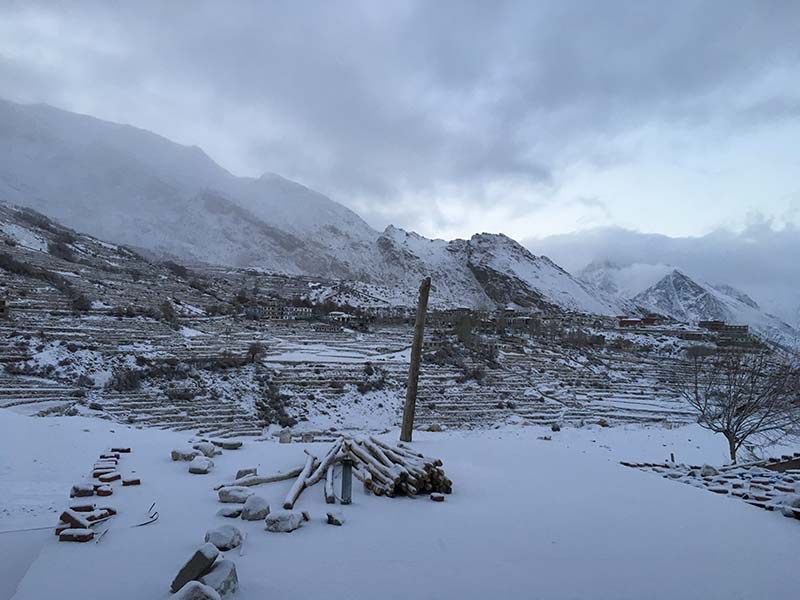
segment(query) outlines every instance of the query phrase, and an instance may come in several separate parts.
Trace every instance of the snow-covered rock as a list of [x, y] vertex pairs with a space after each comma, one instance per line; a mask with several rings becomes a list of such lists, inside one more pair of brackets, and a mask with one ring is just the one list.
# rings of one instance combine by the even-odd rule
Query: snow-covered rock
[[227, 551], [239, 546], [242, 540], [242, 535], [238, 528], [231, 525], [224, 525], [208, 531], [205, 536], [205, 541], [214, 545], [219, 551]]
[[211, 459], [204, 456], [196, 456], [190, 463], [188, 469], [189, 473], [196, 474], [208, 474], [213, 467], [214, 463]]
[[252, 490], [246, 487], [238, 486], [233, 486], [229, 487], [223, 487], [218, 492], [219, 501], [223, 503], [229, 503], [244, 504], [248, 498], [254, 494]]
[[186, 448], [182, 449], [173, 449], [171, 452], [171, 457], [173, 461], [192, 461], [196, 457], [201, 454], [198, 450], [191, 448]]
[[192, 446], [194, 449], [200, 452], [205, 456], [211, 458], [222, 453], [215, 445], [209, 442], [200, 442]]
[[251, 495], [246, 500], [243, 506], [241, 517], [243, 520], [252, 521], [258, 521], [263, 519], [270, 513], [270, 507], [268, 501], [261, 497], [256, 495]]
[[189, 582], [203, 575], [208, 572], [219, 554], [219, 551], [215, 545], [207, 542], [195, 551], [189, 559], [181, 568], [174, 579], [171, 585], [171, 592], [176, 592]]
[[210, 571], [199, 579], [200, 582], [212, 588], [223, 598], [235, 594], [239, 586], [235, 563], [229, 560], [223, 559], [215, 563]]
[[204, 584], [199, 581], [189, 581], [173, 596], [174, 600], [221, 600], [221, 597], [213, 587]]
[[266, 529], [271, 532], [282, 532], [286, 533], [291, 532], [297, 529], [308, 519], [306, 514], [300, 511], [292, 510], [279, 510], [268, 515], [265, 520]]

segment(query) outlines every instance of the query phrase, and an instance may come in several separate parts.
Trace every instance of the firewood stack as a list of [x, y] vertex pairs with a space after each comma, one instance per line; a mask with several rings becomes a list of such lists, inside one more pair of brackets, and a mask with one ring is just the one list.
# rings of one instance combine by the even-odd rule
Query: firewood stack
[[365, 490], [377, 496], [388, 496], [430, 494], [451, 494], [452, 482], [442, 470], [442, 460], [426, 457], [401, 443], [394, 446], [373, 437], [353, 437], [341, 436], [334, 443], [321, 460], [307, 451], [305, 465], [284, 473], [265, 476], [247, 474], [234, 481], [217, 485], [214, 490], [237, 489], [296, 478], [283, 503], [283, 509], [291, 510], [304, 490], [323, 480], [326, 503], [335, 503], [334, 478], [334, 469], [346, 459], [352, 460], [353, 475], [364, 484]]
[[340, 446], [336, 454], [338, 461], [349, 456], [353, 461], [353, 475], [364, 484], [364, 488], [377, 496], [413, 495], [435, 493], [451, 494], [452, 490], [452, 483], [442, 468], [442, 460], [427, 457], [412, 450], [401, 443], [396, 446], [390, 445], [374, 437], [342, 438], [333, 446]]
[[341, 435], [320, 460], [306, 450], [306, 461], [304, 465], [283, 473], [264, 476], [247, 473], [233, 481], [217, 485], [214, 489], [221, 492], [225, 489], [237, 489], [296, 478], [283, 503], [283, 509], [291, 510], [304, 490], [324, 480], [325, 501], [330, 504], [337, 502], [334, 487], [334, 469], [345, 460], [352, 460], [353, 476], [364, 484], [364, 489], [378, 496], [414, 496], [420, 494], [450, 494], [453, 490], [453, 482], [445, 475], [441, 460], [424, 456], [403, 444], [392, 445], [371, 436], [354, 438]]

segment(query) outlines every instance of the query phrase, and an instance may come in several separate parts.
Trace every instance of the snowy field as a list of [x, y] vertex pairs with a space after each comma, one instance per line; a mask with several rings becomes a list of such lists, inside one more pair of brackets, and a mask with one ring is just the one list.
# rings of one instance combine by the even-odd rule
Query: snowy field
[[[441, 504], [422, 499], [366, 497], [358, 484], [352, 505], [341, 507], [347, 520], [341, 528], [324, 524], [325, 505], [320, 484], [303, 493], [296, 508], [310, 512], [312, 520], [292, 534], [266, 533], [262, 522], [231, 521], [215, 515], [220, 506], [211, 487], [232, 478], [238, 468], [256, 466], [264, 474], [301, 465], [305, 448], [321, 457], [327, 445], [253, 442], [215, 458], [215, 468], [210, 475], [189, 475], [186, 463], [170, 461], [170, 449], [184, 446], [190, 436], [174, 432], [132, 429], [106, 421], [83, 418], [30, 418], [0, 409], [0, 531], [55, 524], [71, 485], [82, 479], [100, 452], [114, 445], [131, 445], [134, 453], [122, 456], [122, 471], [142, 477], [141, 487], [115, 489], [107, 504], [119, 510], [101, 543], [60, 544], [50, 531], [0, 535], [0, 600], [97, 599], [134, 600], [168, 598], [171, 579], [213, 526], [231, 523], [247, 533], [242, 556], [238, 548], [225, 554], [236, 563], [241, 587], [235, 598], [358, 599], [376, 598], [709, 599], [788, 599], [797, 597], [797, 553], [800, 522], [724, 497], [618, 465], [618, 460], [662, 461], [673, 451], [680, 462], [721, 464], [725, 457], [724, 442], [695, 427], [676, 429], [609, 428], [566, 429], [556, 434], [533, 426], [469, 432], [417, 433], [414, 446], [426, 455], [441, 457], [455, 491]], [[292, 481], [253, 487], [277, 509]], [[144, 518], [151, 502], [155, 502], [161, 518], [148, 527], [126, 528]], [[395, 442], [398, 432], [390, 432], [384, 438]]]

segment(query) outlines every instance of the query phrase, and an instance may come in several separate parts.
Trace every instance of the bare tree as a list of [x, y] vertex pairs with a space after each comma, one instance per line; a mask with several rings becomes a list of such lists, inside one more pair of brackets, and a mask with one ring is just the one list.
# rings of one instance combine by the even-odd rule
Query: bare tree
[[735, 463], [738, 451], [747, 440], [757, 444], [772, 444], [789, 435], [795, 435], [800, 424], [800, 372], [796, 359], [764, 348], [749, 352], [735, 351], [716, 352], [706, 348], [690, 350], [690, 373], [682, 390], [683, 396], [698, 412], [698, 422], [702, 427], [723, 435], [728, 442], [731, 461]]

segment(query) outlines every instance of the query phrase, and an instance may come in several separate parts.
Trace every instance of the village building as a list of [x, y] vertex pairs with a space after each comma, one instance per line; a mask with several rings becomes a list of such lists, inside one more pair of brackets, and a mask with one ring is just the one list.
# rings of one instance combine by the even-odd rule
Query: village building
[[262, 307], [263, 309], [263, 318], [272, 320], [283, 319], [285, 307], [283, 303], [276, 299], [267, 301]]
[[700, 320], [698, 323], [698, 327], [709, 330], [714, 331], [718, 331], [724, 328], [726, 325], [725, 321], [721, 320]]
[[284, 318], [292, 320], [305, 320], [309, 319], [313, 316], [313, 312], [312, 308], [304, 306], [286, 306], [284, 310]]
[[643, 325], [642, 319], [638, 318], [622, 317], [618, 317], [618, 327], [620, 328], [635, 327], [639, 327]]
[[353, 315], [340, 311], [333, 311], [327, 314], [327, 320], [338, 323], [345, 324], [350, 323], [353, 318]]

